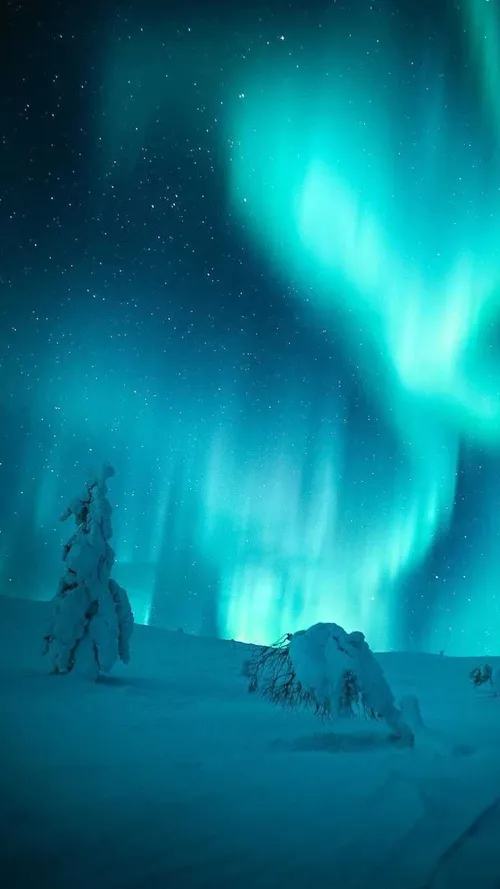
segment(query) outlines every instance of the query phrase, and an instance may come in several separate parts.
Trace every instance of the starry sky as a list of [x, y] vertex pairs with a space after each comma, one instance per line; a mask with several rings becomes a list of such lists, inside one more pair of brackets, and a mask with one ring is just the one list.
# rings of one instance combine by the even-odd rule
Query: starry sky
[[372, 647], [421, 649], [459, 654], [498, 653], [500, 550], [500, 8], [494, 0], [385, 0], [193, 2], [11, 2], [2, 32], [0, 344], [0, 593], [46, 600], [54, 594], [61, 571], [59, 515], [92, 467], [108, 459], [118, 472], [112, 481], [117, 579], [126, 586], [139, 622], [264, 643], [323, 619], [364, 631]]

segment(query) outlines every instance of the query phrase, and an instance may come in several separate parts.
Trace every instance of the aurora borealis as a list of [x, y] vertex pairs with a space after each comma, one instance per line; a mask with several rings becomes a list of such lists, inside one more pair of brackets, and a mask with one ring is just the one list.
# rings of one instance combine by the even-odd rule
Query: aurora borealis
[[4, 62], [5, 119], [0, 397], [0, 593], [48, 598], [60, 573], [58, 515], [89, 465], [108, 459], [118, 471], [112, 487], [118, 580], [128, 588], [138, 620], [250, 641], [271, 642], [283, 634], [324, 619], [365, 632], [372, 648], [407, 647], [460, 654], [498, 652], [500, 559], [500, 116], [495, 84], [500, 67], [500, 12], [490, 0], [443, 3], [349, 0], [339, 3], [237, 5], [147, 4], [74, 10], [48, 6], [42, 22], [20, 8], [12, 15], [11, 54]]

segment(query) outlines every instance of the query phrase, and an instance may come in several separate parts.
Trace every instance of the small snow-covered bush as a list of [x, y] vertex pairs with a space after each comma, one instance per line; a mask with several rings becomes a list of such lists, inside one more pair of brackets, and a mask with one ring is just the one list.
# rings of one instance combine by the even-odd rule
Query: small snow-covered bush
[[483, 663], [476, 666], [469, 674], [471, 681], [475, 688], [478, 688], [484, 685], [489, 685], [491, 691], [494, 697], [500, 697], [500, 666], [493, 668], [489, 663]]
[[119, 658], [127, 664], [129, 657], [129, 643], [134, 624], [134, 619], [126, 591], [110, 578], [114, 560], [114, 553], [109, 543], [112, 535], [111, 518], [111, 507], [107, 498], [107, 480], [115, 474], [110, 464], [105, 464], [99, 473], [90, 477], [82, 493], [72, 501], [61, 517], [62, 522], [73, 516], [77, 528], [62, 550], [66, 570], [53, 601], [52, 615], [44, 639], [43, 653], [51, 659], [53, 673], [69, 673], [75, 671], [97, 678], [101, 672], [109, 672]]
[[474, 687], [479, 687], [484, 684], [492, 681], [493, 671], [491, 665], [484, 663], [476, 666], [469, 675]]
[[497, 666], [492, 673], [492, 682], [493, 692], [495, 697], [500, 697], [500, 666]]
[[250, 680], [249, 691], [258, 693], [270, 701], [286, 706], [311, 708], [319, 716], [333, 719], [361, 712], [371, 718], [384, 720], [397, 736], [411, 743], [414, 735], [396, 705], [380, 665], [360, 632], [348, 633], [339, 626], [331, 623], [319, 623], [306, 630], [286, 635], [274, 645], [257, 650], [244, 669]]

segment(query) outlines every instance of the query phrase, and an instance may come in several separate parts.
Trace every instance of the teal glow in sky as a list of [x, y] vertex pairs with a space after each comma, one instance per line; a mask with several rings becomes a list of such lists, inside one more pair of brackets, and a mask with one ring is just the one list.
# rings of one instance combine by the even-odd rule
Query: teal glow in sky
[[[5, 310], [0, 327], [0, 591], [48, 599], [60, 573], [58, 514], [88, 468], [109, 460], [118, 472], [113, 486], [116, 577], [128, 590], [139, 621], [264, 643], [322, 620], [364, 631], [372, 649], [412, 646], [461, 654], [498, 651], [499, 604], [500, 312], [500, 120], [496, 86], [500, 69], [499, 9], [492, 1], [468, 0], [460, 8], [419, 0], [347, 1], [326, 13], [313, 5], [262, 11], [207, 7], [206, 21], [174, 24], [161, 10], [149, 20], [120, 14], [107, 26], [88, 22], [81, 7], [82, 59], [56, 38], [49, 59], [38, 44], [13, 100], [12, 141], [7, 147], [12, 193], [4, 252]], [[75, 81], [80, 92], [69, 101], [58, 85]]]
[[465, 0], [460, 6], [463, 18], [463, 31], [470, 59], [483, 100], [485, 114], [489, 117], [495, 129], [497, 138], [500, 136], [500, 106], [498, 98], [498, 85], [500, 81], [500, 20], [498, 4], [493, 0]]
[[[339, 546], [347, 577], [335, 591], [317, 595], [317, 603], [333, 598], [345, 624], [351, 629], [362, 612], [367, 633], [375, 636], [379, 644], [390, 644], [397, 630], [397, 609], [390, 593], [392, 583], [423, 557], [447, 522], [453, 506], [459, 442], [467, 440], [493, 448], [500, 444], [500, 366], [492, 367], [487, 350], [487, 325], [500, 307], [500, 195], [475, 193], [482, 144], [466, 141], [460, 130], [459, 110], [445, 103], [440, 74], [436, 73], [423, 106], [409, 88], [396, 96], [387, 84], [388, 44], [364, 65], [364, 78], [351, 60], [363, 55], [367, 38], [366, 21], [361, 20], [358, 35], [351, 29], [348, 43], [332, 29], [330, 45], [302, 72], [293, 70], [289, 61], [258, 66], [245, 84], [231, 120], [231, 200], [258, 244], [287, 281], [297, 281], [297, 295], [307, 311], [321, 309], [321, 323], [334, 332], [339, 323], [371, 393], [378, 401], [407, 454], [407, 465], [398, 485], [399, 497], [387, 504], [381, 484], [382, 529], [374, 522], [354, 551]], [[496, 109], [491, 87], [499, 57], [493, 32], [476, 0], [470, 3], [475, 41], [481, 28], [487, 31], [488, 49], [476, 49], [486, 95]], [[348, 570], [355, 557], [357, 585]], [[358, 585], [363, 606], [352, 592]], [[403, 83], [407, 72], [397, 71]]]

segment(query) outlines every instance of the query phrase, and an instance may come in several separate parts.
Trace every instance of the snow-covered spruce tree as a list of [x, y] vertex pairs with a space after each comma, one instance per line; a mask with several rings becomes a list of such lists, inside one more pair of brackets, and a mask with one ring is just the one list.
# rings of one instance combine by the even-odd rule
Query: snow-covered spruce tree
[[53, 601], [52, 615], [44, 639], [44, 652], [51, 660], [53, 673], [69, 673], [73, 671], [97, 678], [101, 672], [110, 672], [118, 658], [127, 663], [129, 659], [129, 641], [135, 622], [127, 594], [110, 576], [114, 561], [114, 553], [109, 543], [112, 535], [110, 503], [107, 498], [107, 480], [114, 475], [114, 468], [105, 463], [100, 473], [90, 476], [82, 493], [72, 501], [60, 518], [65, 521], [72, 516], [76, 523], [76, 530], [64, 547], [62, 556], [66, 570]]
[[371, 651], [362, 632], [348, 633], [334, 623], [319, 623], [306, 630], [286, 635], [273, 646], [257, 648], [252, 659], [244, 664], [243, 672], [249, 679], [249, 691], [258, 693], [272, 702], [286, 706], [311, 708], [320, 717], [334, 719], [362, 712], [370, 718], [383, 720], [398, 737], [409, 743], [413, 743], [413, 732], [398, 708], [379, 663]]

